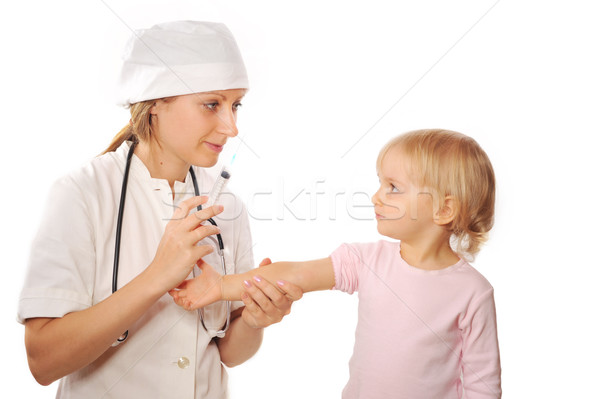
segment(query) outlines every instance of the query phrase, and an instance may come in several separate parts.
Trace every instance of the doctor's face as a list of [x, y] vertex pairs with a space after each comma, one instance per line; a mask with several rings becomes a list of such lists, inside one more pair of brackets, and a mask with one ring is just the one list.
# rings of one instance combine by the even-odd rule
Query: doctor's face
[[237, 111], [246, 92], [246, 89], [233, 89], [190, 94], [158, 100], [151, 110], [154, 137], [158, 145], [158, 150], [172, 162], [182, 162], [188, 165], [192, 164], [197, 166], [208, 167], [215, 165], [219, 155], [228, 139], [237, 135]]

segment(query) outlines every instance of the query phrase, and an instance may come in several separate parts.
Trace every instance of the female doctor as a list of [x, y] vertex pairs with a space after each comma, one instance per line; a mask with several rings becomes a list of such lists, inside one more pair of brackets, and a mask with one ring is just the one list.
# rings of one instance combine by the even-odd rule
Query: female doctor
[[[57, 181], [51, 189], [42, 223], [32, 245], [27, 276], [19, 302], [18, 320], [25, 324], [25, 341], [30, 369], [38, 382], [45, 385], [61, 378], [57, 398], [146, 397], [221, 398], [227, 396], [227, 376], [222, 364], [233, 367], [249, 359], [259, 348], [264, 327], [280, 321], [290, 310], [292, 301], [301, 298], [301, 289], [286, 282], [279, 289], [266, 283], [249, 288], [244, 303], [231, 303], [231, 314], [224, 305], [189, 313], [176, 306], [167, 292], [199, 271], [197, 263], [205, 262], [219, 268], [221, 260], [214, 235], [220, 233], [224, 245], [223, 258], [227, 273], [241, 273], [254, 266], [248, 217], [243, 204], [229, 192], [222, 196], [221, 204], [196, 211], [207, 199], [195, 194], [208, 192], [215, 180], [203, 169], [215, 165], [227, 139], [237, 136], [236, 113], [248, 86], [245, 68], [233, 36], [223, 24], [181, 21], [157, 25], [147, 30], [136, 31], [125, 51], [120, 86], [122, 104], [130, 107], [132, 121], [115, 138], [104, 154]], [[206, 221], [212, 217], [218, 227]]]

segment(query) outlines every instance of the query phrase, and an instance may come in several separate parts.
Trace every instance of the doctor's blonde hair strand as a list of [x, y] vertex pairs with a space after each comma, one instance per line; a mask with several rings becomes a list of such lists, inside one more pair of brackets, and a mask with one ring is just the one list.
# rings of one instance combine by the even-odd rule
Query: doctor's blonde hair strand
[[149, 140], [151, 136], [152, 124], [150, 110], [155, 105], [157, 100], [148, 100], [136, 103], [135, 103], [130, 106], [131, 119], [129, 124], [122, 128], [119, 132], [113, 139], [107, 149], [102, 152], [102, 154], [114, 151], [124, 142], [129, 140], [136, 142]]

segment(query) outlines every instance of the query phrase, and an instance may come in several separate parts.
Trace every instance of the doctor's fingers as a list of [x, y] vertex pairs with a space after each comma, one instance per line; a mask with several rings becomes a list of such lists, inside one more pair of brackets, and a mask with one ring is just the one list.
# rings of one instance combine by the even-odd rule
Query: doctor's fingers
[[[253, 282], [255, 284], [277, 309], [279, 309], [281, 313], [289, 314], [291, 305], [293, 301], [293, 297], [287, 297], [286, 292], [282, 292], [282, 290], [260, 276], [256, 275]], [[278, 281], [278, 285], [281, 286], [279, 283]]]
[[211, 224], [201, 225], [191, 231], [185, 233], [185, 243], [189, 245], [194, 245], [205, 238], [211, 235], [215, 235], [220, 233], [220, 228]]
[[179, 203], [177, 207], [173, 213], [172, 220], [181, 220], [185, 218], [189, 215], [191, 210], [205, 203], [209, 200], [207, 196], [195, 196], [183, 201]]
[[[278, 306], [276, 306], [270, 295], [274, 296], [283, 296], [280, 292], [269, 283], [264, 281], [261, 277], [256, 276], [253, 282], [246, 280], [243, 284], [247, 294], [248, 294], [255, 305], [270, 318], [275, 318], [279, 320], [285, 315], [289, 313], [289, 308], [288, 306], [287, 313]], [[250, 309], [253, 314], [258, 310], [251, 304]], [[263, 287], [258, 287], [257, 284], [259, 284], [257, 278], [259, 278], [260, 282]]]
[[298, 286], [286, 281], [279, 280], [277, 283], [279, 290], [283, 292], [286, 298], [291, 301], [296, 301], [302, 298], [303, 294], [302, 289]]
[[196, 228], [200, 225], [204, 223], [209, 219], [223, 212], [224, 208], [222, 205], [214, 205], [212, 206], [192, 213], [185, 218], [182, 222], [187, 230], [192, 230]]
[[249, 326], [253, 328], [263, 328], [275, 323], [281, 320], [282, 316], [280, 316], [279, 320], [271, 320], [268, 316], [254, 300], [250, 296], [247, 292], [242, 292], [241, 298], [245, 306], [241, 316], [245, 323]]
[[192, 248], [192, 256], [194, 259], [194, 264], [196, 264], [200, 259], [209, 254], [215, 251], [215, 247], [212, 245], [206, 244], [208, 245], [197, 245]]

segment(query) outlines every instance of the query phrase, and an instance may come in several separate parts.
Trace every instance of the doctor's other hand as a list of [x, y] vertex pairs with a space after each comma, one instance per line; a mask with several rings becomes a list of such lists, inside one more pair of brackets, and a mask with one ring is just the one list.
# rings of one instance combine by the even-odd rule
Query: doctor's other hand
[[[245, 291], [242, 293], [241, 298], [245, 305], [244, 309], [241, 316], [245, 323], [253, 328], [263, 328], [281, 321], [283, 317], [289, 314], [291, 310], [292, 303], [297, 300], [301, 299], [303, 293], [300, 287], [285, 281], [277, 281], [277, 287], [259, 275], [255, 275], [253, 279], [244, 281], [243, 285]], [[265, 258], [258, 266], [265, 266], [271, 263], [270, 258]]]
[[222, 275], [215, 271], [213, 267], [201, 259], [196, 263], [201, 270], [200, 275], [192, 279], [185, 280], [178, 286], [167, 293], [172, 296], [175, 303], [187, 310], [195, 310], [211, 304], [222, 299]]
[[212, 245], [196, 245], [199, 241], [210, 235], [217, 234], [220, 229], [210, 224], [202, 224], [208, 219], [220, 214], [224, 209], [220, 204], [198, 211], [190, 213], [196, 207], [207, 202], [208, 196], [195, 196], [180, 203], [166, 227], [153, 260], [146, 270], [152, 277], [152, 281], [160, 285], [160, 291], [166, 292], [178, 286], [188, 277], [194, 266], [201, 258], [214, 250]]

